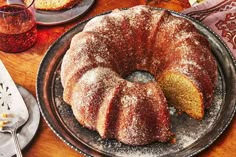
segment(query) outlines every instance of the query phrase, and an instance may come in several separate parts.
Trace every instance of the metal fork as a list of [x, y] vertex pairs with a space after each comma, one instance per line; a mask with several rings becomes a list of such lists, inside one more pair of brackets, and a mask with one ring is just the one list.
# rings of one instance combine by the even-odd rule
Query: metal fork
[[19, 128], [23, 125], [25, 124], [28, 119], [29, 118], [25, 119], [19, 116], [15, 117], [14, 116], [14, 120], [10, 122], [9, 121], [9, 125], [7, 124], [1, 128], [3, 129], [0, 130], [0, 132], [7, 132], [11, 134], [13, 139], [14, 145], [15, 143], [16, 156], [18, 157], [22, 157], [22, 154], [21, 150], [17, 136], [17, 132], [18, 128]]

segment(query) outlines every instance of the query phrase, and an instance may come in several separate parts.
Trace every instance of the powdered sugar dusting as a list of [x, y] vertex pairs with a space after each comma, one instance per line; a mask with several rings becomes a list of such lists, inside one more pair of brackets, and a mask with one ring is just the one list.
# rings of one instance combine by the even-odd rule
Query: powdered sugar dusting
[[153, 94], [153, 90], [149, 88], [147, 90], [147, 96], [152, 96]]
[[[223, 90], [222, 81], [220, 75], [215, 92], [214, 103], [213, 101], [212, 107], [208, 110], [206, 112], [205, 118], [201, 121], [195, 120], [191, 118], [184, 114], [179, 115], [174, 108], [169, 107], [171, 114], [171, 120], [173, 125], [172, 128], [176, 134], [176, 144], [165, 143], [161, 143], [157, 142], [149, 145], [143, 146], [138, 147], [138, 146], [134, 147], [125, 145], [115, 140], [105, 140], [101, 139], [99, 135], [96, 134], [92, 141], [90, 138], [88, 144], [95, 148], [117, 156], [133, 157], [140, 156], [144, 157], [149, 156], [147, 157], [162, 156], [168, 154], [174, 154], [179, 151], [190, 146], [201, 138], [205, 133], [205, 131], [213, 126], [221, 109], [222, 99], [223, 94], [222, 91]], [[131, 94], [126, 98], [131, 101], [136, 100]], [[89, 134], [85, 136], [89, 139]]]
[[[102, 94], [101, 96], [97, 95], [98, 90], [99, 91], [101, 92], [103, 91], [105, 93], [115, 86], [120, 79], [115, 72], [108, 68], [98, 67], [97, 67], [90, 70], [83, 74], [84, 75], [80, 78], [78, 83], [77, 84], [79, 87], [81, 92], [74, 92], [72, 96], [74, 97], [74, 100], [76, 100], [75, 104], [80, 104], [80, 106], [85, 106], [93, 104], [94, 100], [99, 101], [103, 99]], [[81, 99], [76, 99], [79, 98], [82, 97], [87, 101], [79, 102], [79, 100], [83, 100]], [[96, 95], [96, 99], [94, 98]], [[84, 109], [88, 109], [90, 108], [86, 108]]]
[[194, 36], [194, 33], [192, 32], [180, 31], [180, 32], [176, 34], [176, 38], [180, 40], [177, 41], [182, 41], [184, 39], [190, 38]]
[[172, 18], [167, 22], [169, 23], [166, 23], [166, 27], [173, 28], [173, 29], [178, 26], [178, 25], [183, 24], [183, 20], [182, 19]]
[[97, 84], [95, 83], [101, 79], [97, 77], [101, 77], [102, 75], [96, 72], [98, 71], [95, 70], [90, 70], [82, 76], [80, 80], [80, 82], [86, 83], [87, 84], [91, 84], [89, 85], [93, 84]]
[[[104, 88], [108, 85], [110, 86], [111, 85], [115, 84], [117, 80], [122, 79], [118, 77], [117, 78], [117, 74], [115, 72], [108, 68], [101, 67], [97, 67], [95, 68], [94, 68], [88, 71], [83, 75], [79, 81], [80, 83], [84, 83], [90, 85], [101, 83], [103, 84]], [[106, 77], [107, 77], [109, 76], [109, 77], [107, 80]]]
[[98, 63], [102, 63], [106, 62], [106, 60], [100, 56], [96, 56], [95, 59]]
[[182, 29], [180, 27], [181, 23], [182, 25], [184, 20], [183, 19], [175, 18], [169, 17], [171, 18], [167, 18], [166, 21], [165, 25], [162, 25], [163, 29], [170, 30], [172, 30], [169, 32], [173, 33], [171, 35], [175, 36], [176, 35], [176, 31], [172, 31], [174, 30], [180, 31], [178, 30]]
[[[181, 60], [179, 61], [179, 65], [182, 65], [180, 66], [173, 67], [176, 69], [180, 72], [188, 75], [190, 73], [188, 73], [190, 66], [192, 66], [200, 70], [203, 70], [203, 68], [200, 64], [195, 61], [195, 59], [189, 56], [189, 52], [193, 52], [192, 49], [192, 47], [188, 44], [184, 42], [175, 50], [181, 50]], [[203, 55], [199, 56], [202, 57], [202, 56]], [[204, 60], [204, 58], [201, 59]]]
[[124, 108], [128, 107], [130, 105], [135, 105], [136, 104], [138, 99], [137, 98], [135, 95], [124, 95], [121, 99], [121, 103], [122, 103]]
[[176, 110], [177, 111], [175, 107], [171, 106], [168, 107], [170, 115], [172, 115], [176, 114]]

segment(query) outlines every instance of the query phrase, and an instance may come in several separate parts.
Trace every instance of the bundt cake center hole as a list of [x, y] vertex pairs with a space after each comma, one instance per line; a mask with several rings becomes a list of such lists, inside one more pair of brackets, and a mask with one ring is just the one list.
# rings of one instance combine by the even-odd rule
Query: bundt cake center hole
[[125, 79], [131, 82], [137, 82], [141, 83], [154, 82], [155, 80], [154, 76], [150, 73], [146, 71], [135, 71], [131, 73], [125, 77]]

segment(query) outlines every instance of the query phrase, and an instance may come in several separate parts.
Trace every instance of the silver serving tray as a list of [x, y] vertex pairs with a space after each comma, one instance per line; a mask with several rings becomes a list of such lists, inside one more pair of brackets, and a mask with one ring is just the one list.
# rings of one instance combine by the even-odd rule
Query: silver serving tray
[[69, 46], [72, 37], [79, 32], [82, 31], [84, 26], [89, 21], [85, 21], [77, 25], [68, 31], [63, 35], [49, 48], [40, 65], [37, 80], [37, 97], [42, 114], [49, 126], [60, 139], [77, 151], [88, 156], [161, 156], [175, 156], [179, 157], [188, 156], [192, 156], [200, 152], [211, 145], [223, 132], [229, 124], [235, 114], [236, 106], [236, 69], [235, 62], [229, 50], [218, 36], [208, 28], [197, 21], [185, 15], [171, 11], [174, 16], [180, 16], [187, 19], [192, 22], [201, 33], [206, 36], [209, 41], [212, 48], [212, 52], [218, 63], [218, 70], [219, 75], [213, 103], [211, 108], [206, 111], [206, 115], [202, 121], [198, 121], [190, 118], [184, 114], [180, 115], [176, 114], [172, 109], [171, 117], [173, 132], [175, 132], [177, 140], [176, 144], [164, 143], [160, 143], [158, 142], [144, 146], [130, 146], [122, 144], [114, 140], [105, 140], [101, 139], [97, 132], [89, 130], [83, 127], [77, 122], [72, 113], [71, 108], [62, 99], [62, 95], [63, 89], [60, 82], [60, 67], [62, 58]]

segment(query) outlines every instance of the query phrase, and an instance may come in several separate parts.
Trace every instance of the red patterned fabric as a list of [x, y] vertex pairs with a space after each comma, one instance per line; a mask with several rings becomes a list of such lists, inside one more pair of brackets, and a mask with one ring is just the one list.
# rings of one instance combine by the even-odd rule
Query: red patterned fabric
[[200, 21], [211, 28], [212, 30], [222, 38], [227, 45], [231, 51], [235, 59], [236, 59], [236, 0], [206, 0], [206, 1], [194, 7], [185, 10], [182, 12]]

